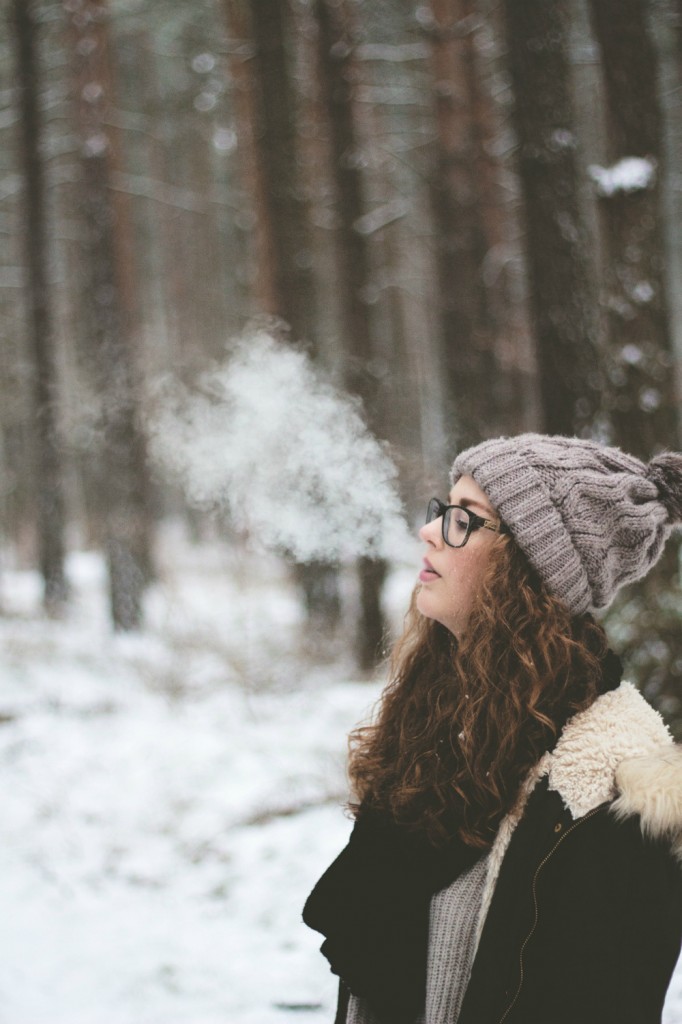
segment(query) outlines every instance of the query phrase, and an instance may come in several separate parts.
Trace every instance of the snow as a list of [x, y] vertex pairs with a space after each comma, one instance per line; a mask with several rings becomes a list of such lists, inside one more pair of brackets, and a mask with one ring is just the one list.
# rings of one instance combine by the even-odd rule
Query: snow
[[641, 389], [638, 398], [638, 403], [643, 412], [650, 412], [654, 411], [660, 407], [662, 398], [661, 392], [657, 388], [650, 387]]
[[555, 129], [551, 135], [551, 147], [557, 150], [566, 149], [575, 149], [577, 145], [577, 141], [575, 136], [570, 130], [564, 129]]
[[[379, 694], [381, 679], [360, 682], [342, 659], [316, 668], [300, 657], [300, 610], [286, 569], [275, 557], [236, 552], [224, 545], [188, 546], [178, 532], [167, 534], [160, 552], [161, 578], [146, 602], [146, 631], [135, 636], [113, 637], [106, 621], [104, 568], [97, 555], [79, 552], [68, 560], [75, 595], [67, 621], [47, 621], [38, 609], [40, 587], [34, 573], [6, 570], [0, 579], [2, 684], [0, 692], [0, 768], [3, 784], [3, 841], [0, 845], [0, 899], [4, 911], [0, 935], [0, 1022], [15, 1024], [330, 1024], [337, 986], [318, 950], [321, 938], [300, 923], [301, 907], [312, 885], [346, 841], [351, 825], [343, 811], [345, 743], [348, 730], [366, 715]], [[408, 566], [393, 572], [386, 595], [396, 622], [406, 604], [414, 573]], [[682, 1024], [682, 972], [678, 971], [667, 1002], [664, 1024]]]
[[640, 304], [646, 304], [652, 301], [655, 295], [654, 287], [648, 281], [641, 281], [636, 284], [632, 290], [633, 298]]
[[232, 128], [219, 127], [214, 130], [212, 141], [214, 148], [220, 153], [228, 153], [237, 148], [238, 141], [236, 132]]
[[625, 157], [612, 166], [607, 168], [597, 165], [589, 165], [588, 173], [597, 186], [597, 193], [604, 197], [610, 197], [618, 193], [629, 193], [646, 189], [652, 187], [655, 181], [657, 165], [655, 160], [651, 159], [635, 157]]
[[336, 984], [318, 951], [321, 938], [300, 924], [301, 905], [317, 877], [346, 841], [351, 823], [343, 813], [345, 736], [378, 695], [379, 683], [349, 682], [347, 667], [308, 668], [298, 659], [295, 639], [300, 613], [285, 571], [277, 561], [259, 556], [257, 573], [228, 551], [187, 549], [183, 572], [162, 566], [164, 580], [147, 601], [148, 629], [138, 636], [112, 637], [106, 621], [103, 566], [94, 554], [71, 557], [68, 572], [77, 593], [67, 622], [49, 622], [38, 613], [39, 585], [34, 573], [6, 572], [2, 580], [2, 690], [0, 694], [0, 768], [3, 780], [3, 842], [0, 848], [0, 885], [2, 901], [0, 1015], [3, 1024], [149, 1024], [156, 1022], [285, 1024], [302, 1016], [315, 1024], [332, 1018]]
[[210, 73], [215, 68], [216, 62], [215, 56], [209, 52], [203, 52], [193, 57], [191, 64], [192, 68], [196, 73], [203, 74]]
[[108, 137], [103, 133], [94, 133], [89, 136], [83, 144], [82, 151], [84, 156], [88, 158], [100, 157], [107, 151], [109, 144]]
[[623, 346], [620, 352], [621, 359], [626, 363], [635, 366], [641, 363], [644, 359], [644, 355], [641, 349], [636, 345], [632, 343], [628, 343]]

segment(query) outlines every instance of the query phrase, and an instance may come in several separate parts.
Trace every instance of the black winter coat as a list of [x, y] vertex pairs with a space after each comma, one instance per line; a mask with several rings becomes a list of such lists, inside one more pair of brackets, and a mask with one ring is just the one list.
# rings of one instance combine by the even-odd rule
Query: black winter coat
[[[660, 1024], [663, 1002], [682, 945], [682, 746], [675, 745], [661, 718], [630, 683], [624, 682], [567, 723], [553, 751], [544, 755], [522, 789], [516, 809], [502, 821], [492, 852], [479, 923], [479, 940], [458, 1024]], [[333, 930], [319, 925], [315, 889], [303, 914], [308, 923], [329, 935], [323, 948], [341, 979], [337, 1024], [344, 1024], [349, 987], [368, 1001], [383, 1024], [401, 1022], [400, 1002], [392, 1004], [387, 986], [400, 986], [401, 969], [391, 981], [361, 991], [363, 980], [348, 960], [348, 977], [344, 977], [345, 958], [335, 948]], [[333, 887], [336, 861], [317, 886]]]

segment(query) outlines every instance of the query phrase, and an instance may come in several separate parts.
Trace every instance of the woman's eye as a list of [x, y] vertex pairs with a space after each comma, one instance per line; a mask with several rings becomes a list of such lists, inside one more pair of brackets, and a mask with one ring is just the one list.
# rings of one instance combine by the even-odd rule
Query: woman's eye
[[461, 530], [466, 530], [468, 524], [466, 519], [457, 517], [454, 521], [456, 526]]

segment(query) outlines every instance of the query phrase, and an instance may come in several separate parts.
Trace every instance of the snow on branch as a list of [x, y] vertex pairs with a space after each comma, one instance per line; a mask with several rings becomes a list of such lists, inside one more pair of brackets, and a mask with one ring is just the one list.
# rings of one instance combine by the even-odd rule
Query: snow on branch
[[598, 194], [603, 197], [610, 197], [618, 193], [632, 193], [650, 188], [655, 184], [657, 165], [653, 158], [625, 157], [610, 167], [606, 168], [599, 165], [589, 165], [588, 170], [589, 175], [596, 184]]

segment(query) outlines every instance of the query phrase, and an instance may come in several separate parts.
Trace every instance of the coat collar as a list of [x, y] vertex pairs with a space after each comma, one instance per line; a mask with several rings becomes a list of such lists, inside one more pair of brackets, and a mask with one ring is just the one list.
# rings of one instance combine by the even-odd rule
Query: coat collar
[[532, 773], [532, 786], [543, 774], [548, 774], [548, 788], [558, 792], [566, 808], [577, 819], [604, 802], [610, 802], [609, 811], [619, 820], [639, 815], [642, 833], [653, 838], [669, 838], [674, 853], [682, 864], [682, 744], [676, 744], [660, 713], [651, 706], [632, 683], [623, 681], [618, 688], [602, 694], [590, 707], [572, 717], [565, 726], [553, 752], [544, 756]]
[[548, 789], [556, 791], [574, 818], [581, 817], [602, 803], [610, 802], [609, 810], [619, 821], [639, 814], [643, 834], [653, 837], [669, 837], [674, 854], [682, 864], [682, 744], [676, 744], [661, 716], [631, 683], [623, 681], [618, 686], [601, 693], [590, 706], [567, 721], [553, 750], [545, 753], [531, 770], [521, 787], [516, 805], [503, 819], [489, 854], [488, 870], [475, 937], [477, 946], [505, 853], [532, 791], [543, 776], [548, 775]]
[[[652, 762], [659, 758], [672, 758], [682, 768], [682, 756], [659, 712], [652, 708], [633, 684], [624, 681], [615, 689], [602, 694], [585, 710], [573, 716], [566, 724], [546, 764], [549, 789], [557, 791], [574, 818], [579, 818], [604, 802], [611, 801], [620, 793], [620, 816], [651, 809], [652, 803], [672, 801], [673, 807], [662, 816], [668, 821], [674, 808], [678, 809], [677, 820], [682, 829], [682, 793], [676, 789], [673, 768], [669, 760], [664, 762], [669, 768], [664, 779], [653, 790], [657, 795], [652, 801], [647, 792], [657, 773]], [[642, 758], [652, 763], [647, 772], [639, 771], [633, 762]], [[639, 808], [626, 813], [625, 807]]]

